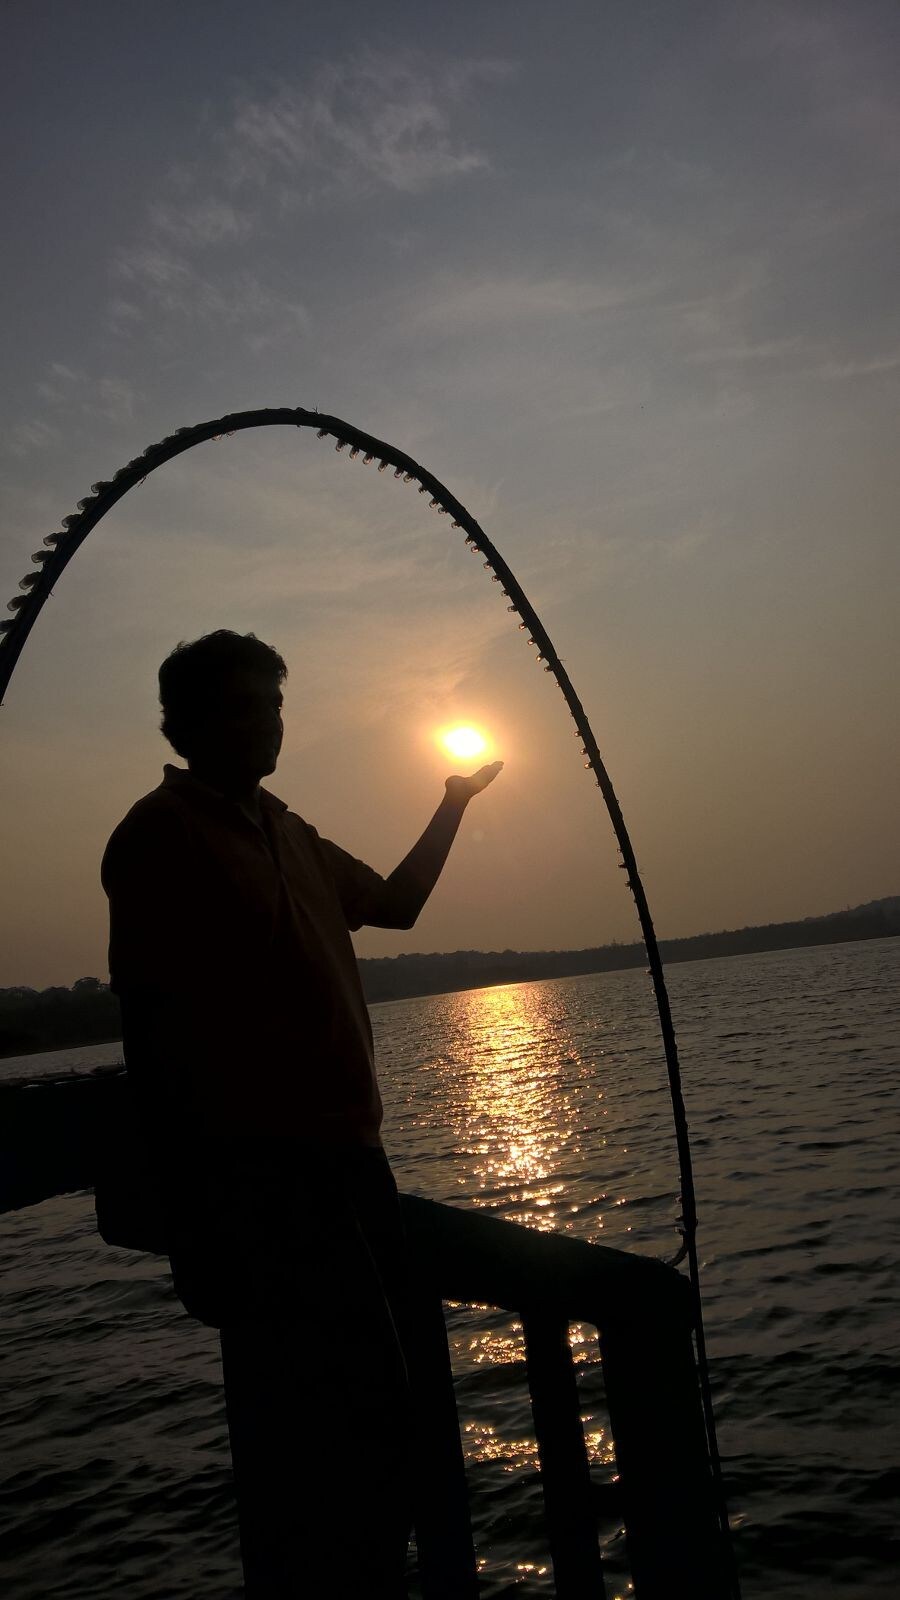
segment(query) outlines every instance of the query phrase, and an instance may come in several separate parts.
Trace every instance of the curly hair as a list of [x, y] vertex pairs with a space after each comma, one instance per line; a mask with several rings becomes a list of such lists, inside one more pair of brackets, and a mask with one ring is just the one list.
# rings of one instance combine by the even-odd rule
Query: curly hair
[[163, 713], [160, 730], [179, 755], [188, 760], [193, 742], [192, 734], [202, 722], [224, 679], [235, 670], [246, 669], [258, 672], [280, 683], [287, 677], [288, 669], [280, 654], [251, 633], [240, 635], [230, 630], [220, 629], [189, 643], [181, 641], [159, 667], [159, 698]]

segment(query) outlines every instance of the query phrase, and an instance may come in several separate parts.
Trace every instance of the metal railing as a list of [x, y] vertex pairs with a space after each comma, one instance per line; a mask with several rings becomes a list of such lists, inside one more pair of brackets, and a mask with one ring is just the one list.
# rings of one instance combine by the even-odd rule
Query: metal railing
[[[415, 1286], [411, 1315], [416, 1389], [430, 1428], [418, 1472], [416, 1539], [424, 1600], [474, 1600], [479, 1591], [468, 1494], [443, 1302], [496, 1307], [518, 1314], [523, 1326], [528, 1384], [540, 1465], [546, 1528], [558, 1600], [604, 1600], [596, 1498], [591, 1481], [568, 1329], [573, 1321], [597, 1327], [618, 1477], [627, 1553], [636, 1600], [690, 1596], [692, 1600], [727, 1600], [729, 1587], [694, 1352], [690, 1284], [672, 1267], [652, 1259], [533, 1229], [477, 1212], [403, 1194], [401, 1199]], [[17, 1209], [63, 1193], [98, 1188], [98, 1221], [104, 1239], [167, 1254], [155, 1217], [149, 1174], [142, 1172], [127, 1073], [115, 1066], [65, 1078], [0, 1083], [0, 1211]], [[104, 1215], [102, 1193], [111, 1177], [118, 1215]], [[126, 1172], [133, 1203], [123, 1222], [120, 1181]]]

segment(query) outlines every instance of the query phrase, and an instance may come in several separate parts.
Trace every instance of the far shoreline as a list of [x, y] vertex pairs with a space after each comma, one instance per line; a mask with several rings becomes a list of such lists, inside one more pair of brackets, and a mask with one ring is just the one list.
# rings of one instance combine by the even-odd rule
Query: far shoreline
[[[575, 951], [499, 952], [465, 951], [360, 959], [359, 964], [367, 1006], [494, 988], [647, 968], [647, 952], [642, 942], [628, 945], [615, 944]], [[82, 979], [71, 989], [59, 988], [37, 991], [20, 988], [0, 990], [0, 1060], [122, 1041], [118, 998], [96, 979]], [[664, 966], [747, 955], [855, 943], [900, 936], [900, 896], [855, 909], [793, 924], [779, 924], [659, 941]]]
[[[649, 974], [644, 951], [644, 960], [615, 966], [594, 967], [544, 975], [501, 979], [497, 981], [472, 982], [463, 988], [418, 990], [414, 993], [392, 995], [366, 1002], [368, 1007], [391, 1004], [411, 999], [439, 997], [443, 995], [472, 992], [482, 989], [510, 987], [545, 982], [562, 981], [566, 979], [585, 976], [600, 976], [638, 970], [643, 966]], [[762, 946], [757, 949], [746, 949], [663, 958], [665, 967], [703, 962], [734, 959], [757, 954], [788, 953], [810, 949], [838, 947], [900, 937], [900, 929], [851, 938], [838, 938], [797, 944]]]

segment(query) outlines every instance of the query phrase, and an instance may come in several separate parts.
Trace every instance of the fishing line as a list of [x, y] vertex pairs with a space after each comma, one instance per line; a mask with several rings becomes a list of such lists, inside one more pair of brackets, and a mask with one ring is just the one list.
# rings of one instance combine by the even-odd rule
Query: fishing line
[[707, 1361], [696, 1242], [697, 1218], [688, 1127], [682, 1092], [677, 1045], [660, 954], [650, 911], [623, 815], [585, 712], [551, 640], [516, 578], [482, 528], [445, 486], [408, 455], [337, 418], [298, 408], [264, 408], [230, 414], [174, 433], [148, 449], [117, 472], [111, 480], [93, 483], [90, 495], [77, 502], [77, 512], [62, 519], [61, 529], [48, 535], [31, 559], [37, 568], [20, 581], [21, 593], [7, 604], [14, 617], [0, 623], [0, 701], [37, 616], [66, 565], [92, 529], [126, 493], [158, 467], [200, 443], [251, 428], [278, 425], [315, 429], [320, 440], [335, 439], [334, 450], [383, 472], [392, 467], [394, 478], [415, 486], [437, 516], [450, 516], [450, 527], [464, 532], [466, 545], [478, 555], [507, 600], [507, 610], [517, 617], [540, 666], [554, 677], [574, 722], [586, 769], [593, 771], [613, 826], [628, 887], [634, 899], [649, 962], [665, 1055], [674, 1119], [681, 1189], [681, 1246], [669, 1265], [676, 1266], [687, 1257], [692, 1294], [699, 1383], [720, 1529], [727, 1558], [733, 1600], [740, 1599], [721, 1471]]

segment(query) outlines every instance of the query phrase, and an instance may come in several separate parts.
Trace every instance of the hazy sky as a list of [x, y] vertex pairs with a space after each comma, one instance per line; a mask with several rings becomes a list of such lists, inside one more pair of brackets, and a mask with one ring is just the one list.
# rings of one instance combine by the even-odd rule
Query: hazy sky
[[[898, 891], [896, 745], [900, 345], [900, 13], [895, 0], [657, 4], [634, 0], [460, 0], [451, 6], [215, 0], [5, 0], [2, 111], [6, 242], [0, 263], [5, 353], [0, 598], [11, 598], [35, 548], [94, 482], [176, 427], [259, 404], [319, 407], [396, 444], [441, 477], [486, 528], [540, 613], [590, 716], [630, 828], [662, 936], [813, 914]], [[156, 668], [175, 643], [221, 626], [256, 633], [287, 657], [285, 746], [269, 787], [326, 834], [387, 873], [422, 831], [451, 769], [430, 734], [449, 719], [482, 722], [507, 768], [470, 810], [445, 875], [414, 931], [360, 933], [358, 952], [582, 946], [638, 936], [608, 822], [553, 681], [540, 672], [488, 574], [411, 489], [347, 461], [310, 433], [274, 429], [205, 445], [148, 479], [88, 538], [34, 627], [3, 704], [3, 985], [106, 977], [107, 924], [98, 863], [111, 828], [175, 757], [158, 732]]]

